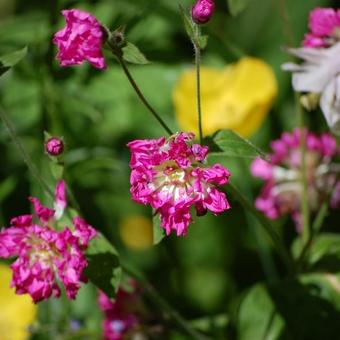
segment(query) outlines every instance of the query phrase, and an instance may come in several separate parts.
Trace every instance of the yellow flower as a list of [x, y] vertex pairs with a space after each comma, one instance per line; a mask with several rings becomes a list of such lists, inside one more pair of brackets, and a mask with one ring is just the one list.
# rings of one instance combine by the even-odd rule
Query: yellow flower
[[[201, 72], [201, 85], [203, 132], [205, 136], [213, 133], [220, 129], [231, 129], [245, 137], [249, 136], [257, 130], [263, 122], [267, 115], [278, 92], [276, 79], [272, 68], [262, 60], [250, 57], [243, 57], [236, 63], [221, 69], [216, 69], [208, 67], [202, 67]], [[195, 70], [188, 70], [180, 78], [174, 90], [173, 96], [177, 121], [181, 129], [185, 131], [192, 131], [197, 135], [198, 131]]]
[[122, 239], [126, 246], [132, 249], [137, 250], [143, 250], [149, 248], [153, 245], [153, 226], [151, 220], [141, 215], [132, 215], [124, 218], [119, 225], [120, 235]]
[[0, 264], [0, 340], [21, 340], [28, 339], [29, 337], [28, 327], [34, 322], [37, 312], [37, 307], [28, 295], [16, 295], [14, 289], [9, 288], [12, 275], [11, 269], [7, 266], [3, 264]]

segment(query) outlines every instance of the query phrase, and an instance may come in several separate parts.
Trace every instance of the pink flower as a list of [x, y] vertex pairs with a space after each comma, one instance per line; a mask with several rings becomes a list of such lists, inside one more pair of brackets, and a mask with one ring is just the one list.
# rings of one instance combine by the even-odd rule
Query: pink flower
[[[297, 224], [298, 228], [300, 223], [301, 179], [301, 162], [300, 145], [302, 134], [306, 140], [306, 160], [308, 187], [308, 193], [309, 205], [312, 212], [316, 212], [319, 208], [322, 201], [326, 195], [331, 193], [336, 182], [337, 177], [340, 172], [340, 166], [334, 163], [336, 157], [340, 151], [337, 147], [335, 138], [327, 133], [317, 136], [307, 131], [302, 132], [297, 128], [291, 133], [284, 132], [280, 139], [274, 141], [270, 144], [274, 152], [270, 155], [271, 163], [258, 159], [254, 160], [251, 166], [252, 175], [266, 181], [260, 195], [256, 200], [255, 205], [257, 209], [261, 211], [270, 219], [276, 219], [284, 215], [289, 214]], [[336, 196], [334, 195], [333, 201], [336, 202]]]
[[203, 24], [208, 22], [212, 16], [215, 10], [215, 4], [213, 0], [198, 0], [194, 6], [192, 8], [192, 17], [193, 21], [197, 24]]
[[89, 13], [76, 9], [72, 9], [70, 10], [63, 10], [62, 13], [66, 20], [66, 27], [56, 33], [53, 39], [53, 43], [57, 45], [59, 50], [57, 56], [62, 66], [78, 65], [86, 60], [95, 67], [99, 69], [104, 69], [106, 66], [102, 51], [102, 46], [104, 42], [104, 34], [100, 23]]
[[307, 33], [303, 42], [303, 46], [306, 47], [316, 48], [327, 47], [331, 45], [339, 39], [337, 35], [337, 30], [340, 30], [340, 10], [336, 10], [331, 8], [316, 8], [310, 12], [309, 21], [309, 25], [310, 33]]
[[[68, 298], [74, 299], [80, 287], [80, 283], [84, 281], [83, 271], [87, 265], [87, 261], [83, 251], [87, 248], [89, 240], [95, 236], [95, 230], [83, 221], [79, 227], [80, 222], [75, 218], [76, 223], [72, 230], [67, 227], [59, 232], [51, 228], [56, 219], [54, 210], [44, 207], [38, 199], [31, 197], [30, 200], [33, 204], [37, 216], [41, 225], [35, 224], [32, 215], [23, 215], [12, 219], [10, 227], [0, 231], [0, 258], [18, 257], [12, 265], [13, 275], [11, 286], [16, 288], [16, 294], [30, 294], [35, 303], [51, 297], [60, 297], [61, 291], [58, 282], [63, 283]], [[61, 204], [66, 208], [66, 200], [64, 190], [64, 182], [60, 181], [57, 185], [56, 194], [56, 205]]]
[[58, 156], [62, 154], [64, 150], [64, 144], [63, 140], [57, 137], [50, 137], [52, 138], [48, 139], [45, 145], [45, 150], [50, 156], [54, 156], [54, 157]]
[[192, 219], [190, 211], [191, 206], [195, 207], [198, 216], [204, 215], [208, 210], [217, 215], [230, 208], [229, 204], [224, 193], [217, 189], [215, 185], [225, 185], [228, 181], [230, 174], [228, 170], [219, 164], [209, 167], [203, 163], [208, 153], [207, 147], [191, 143], [194, 137], [193, 133], [179, 133], [172, 136], [167, 140], [163, 138], [152, 140], [137, 140], [127, 144], [131, 151], [131, 189], [132, 199], [138, 203], [149, 204], [160, 216], [162, 225], [168, 236], [172, 230], [176, 231], [177, 236], [185, 235]]
[[110, 300], [103, 292], [99, 292], [98, 303], [101, 309], [105, 313], [105, 318], [103, 323], [104, 337], [105, 340], [122, 340], [130, 337], [137, 328], [140, 323], [139, 314], [140, 314], [141, 304], [139, 293], [134, 282], [132, 282], [132, 290], [130, 293], [121, 287], [118, 291], [114, 301]]

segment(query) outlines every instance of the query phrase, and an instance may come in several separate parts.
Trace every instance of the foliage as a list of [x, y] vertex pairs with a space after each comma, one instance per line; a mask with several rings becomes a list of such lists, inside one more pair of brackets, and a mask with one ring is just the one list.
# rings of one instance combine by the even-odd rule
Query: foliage
[[[113, 298], [121, 281], [135, 272], [126, 269], [125, 263], [129, 263], [148, 278], [140, 280], [153, 312], [149, 319], [161, 320], [171, 339], [191, 338], [175, 323], [176, 317], [152, 293], [154, 289], [185, 317], [194, 329], [213, 339], [308, 339], [337, 338], [339, 333], [340, 285], [339, 213], [330, 211], [324, 221], [321, 234], [314, 238], [295, 272], [288, 273], [259, 222], [237, 202], [235, 196], [227, 195], [233, 209], [217, 217], [210, 214], [196, 219], [186, 237], [165, 236], [153, 211], [131, 201], [129, 190], [129, 154], [126, 144], [133, 139], [159, 138], [164, 132], [139, 101], [116, 60], [109, 51], [105, 51], [108, 69], [104, 71], [93, 70], [87, 65], [70, 68], [60, 68], [55, 58], [56, 51], [51, 43], [51, 35], [63, 25], [59, 12], [63, 8], [81, 8], [91, 12], [111, 30], [124, 25], [128, 43], [123, 49], [123, 56], [134, 78], [148, 99], [173, 131], [178, 131], [182, 121], [174, 115], [173, 92], [183, 74], [193, 63], [193, 50], [188, 34], [203, 48], [202, 64], [214, 70], [228, 69], [243, 54], [264, 60], [274, 71], [278, 86], [278, 96], [267, 117], [260, 116], [262, 124], [257, 131], [243, 130], [247, 140], [226, 127], [203, 140], [211, 149], [210, 162], [218, 162], [230, 169], [232, 182], [251, 202], [258, 191], [258, 183], [249, 173], [250, 161], [257, 156], [266, 158], [269, 142], [283, 132], [297, 126], [298, 120], [289, 75], [280, 70], [280, 66], [287, 58], [280, 48], [289, 44], [297, 45], [306, 30], [308, 13], [313, 7], [333, 5], [331, 1], [322, 0], [300, 1], [286, 0], [287, 14], [272, 0], [251, 1], [239, 0], [217, 1], [216, 14], [209, 24], [202, 28], [203, 36], [198, 33], [188, 14], [192, 1], [182, 0], [182, 17], [176, 1], [124, 0], [77, 1], [59, 0], [15, 1], [0, 1], [0, 110], [5, 112], [12, 123], [15, 131], [48, 186], [53, 187], [56, 179], [63, 175], [75, 196], [71, 202], [100, 233], [87, 251], [89, 284], [83, 287], [76, 301], [52, 300], [40, 304], [37, 321], [32, 330], [32, 338], [39, 340], [58, 337], [66, 339], [100, 339], [102, 316], [96, 305], [98, 287]], [[3, 124], [0, 128], [0, 224], [7, 227], [11, 218], [28, 209], [26, 197], [31, 195], [49, 198], [27, 168]], [[132, 215], [153, 221], [153, 247], [130, 248], [122, 234], [121, 222]], [[282, 219], [272, 224], [276, 234], [298, 262], [304, 247], [292, 221]], [[53, 163], [44, 152], [44, 131], [64, 138], [67, 147], [64, 158]], [[305, 117], [307, 125], [315, 132], [328, 131], [321, 114], [313, 113]], [[277, 91], [273, 91], [263, 106], [269, 108]], [[244, 119], [242, 126], [250, 122], [251, 114]], [[250, 98], [248, 87], [243, 94], [246, 99]], [[204, 34], [209, 36], [208, 45]]]

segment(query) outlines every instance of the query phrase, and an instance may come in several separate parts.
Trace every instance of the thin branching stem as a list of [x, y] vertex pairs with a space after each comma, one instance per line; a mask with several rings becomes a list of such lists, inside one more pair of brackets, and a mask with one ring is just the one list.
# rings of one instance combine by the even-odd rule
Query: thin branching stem
[[141, 101], [144, 105], [165, 130], [169, 135], [173, 135], [173, 133], [171, 130], [160, 116], [156, 111], [150, 104], [145, 97], [131, 74], [125, 62], [121, 56], [117, 55], [117, 59], [123, 70], [131, 85], [135, 91]]

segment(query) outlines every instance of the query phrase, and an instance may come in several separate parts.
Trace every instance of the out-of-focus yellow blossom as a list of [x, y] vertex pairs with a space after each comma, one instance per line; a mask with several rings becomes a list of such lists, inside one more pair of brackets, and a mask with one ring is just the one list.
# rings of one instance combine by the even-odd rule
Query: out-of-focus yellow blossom
[[28, 295], [16, 295], [14, 289], [9, 288], [12, 275], [11, 269], [7, 266], [3, 264], [0, 264], [0, 340], [21, 340], [28, 339], [29, 337], [28, 327], [34, 322], [37, 312], [37, 307]]
[[132, 215], [124, 218], [119, 224], [120, 234], [121, 237], [126, 246], [132, 249], [137, 250], [144, 250], [150, 248], [153, 244], [153, 227], [151, 219], [149, 219], [141, 215]]
[[[202, 67], [201, 72], [201, 89], [203, 121], [203, 132], [205, 136], [213, 133], [220, 129], [231, 129], [245, 137], [249, 136], [258, 129], [266, 117], [278, 92], [277, 83], [273, 70], [269, 65], [260, 59], [249, 57], [243, 57], [236, 63], [221, 69], [216, 69], [208, 67]], [[195, 70], [193, 69], [185, 72], [179, 80], [173, 94], [177, 121], [181, 129], [198, 133], [196, 89], [196, 77]]]

